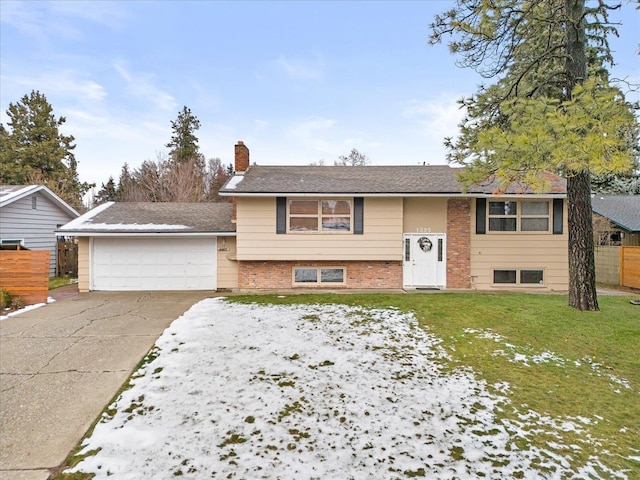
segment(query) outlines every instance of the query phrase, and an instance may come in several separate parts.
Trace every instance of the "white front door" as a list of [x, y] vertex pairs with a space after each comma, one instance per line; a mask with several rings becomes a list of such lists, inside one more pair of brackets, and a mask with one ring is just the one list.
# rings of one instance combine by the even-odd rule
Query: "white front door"
[[419, 288], [422, 287], [442, 287], [446, 286], [446, 234], [430, 233], [418, 233], [416, 234], [404, 234], [404, 248], [403, 283], [405, 287]]

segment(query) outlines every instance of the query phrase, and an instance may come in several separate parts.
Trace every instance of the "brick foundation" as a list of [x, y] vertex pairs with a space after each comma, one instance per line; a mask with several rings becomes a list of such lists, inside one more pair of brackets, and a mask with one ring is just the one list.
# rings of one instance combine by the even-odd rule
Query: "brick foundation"
[[447, 288], [470, 288], [470, 219], [471, 203], [470, 199], [448, 199], [447, 208]]
[[[397, 289], [402, 288], [403, 279], [402, 272], [402, 262], [384, 261], [356, 261], [342, 262], [338, 261], [316, 262], [284, 261], [238, 261], [238, 284], [240, 289], [280, 289], [305, 288], [356, 289]], [[318, 267], [346, 267], [346, 285], [341, 285], [324, 284], [326, 285], [293, 286], [293, 266]]]

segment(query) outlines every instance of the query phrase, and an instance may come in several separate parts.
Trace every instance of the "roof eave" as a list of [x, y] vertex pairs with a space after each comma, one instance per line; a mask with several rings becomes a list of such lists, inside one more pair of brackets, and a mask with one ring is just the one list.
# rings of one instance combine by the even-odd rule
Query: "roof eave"
[[356, 192], [250, 192], [219, 192], [220, 196], [235, 197], [275, 197], [279, 196], [288, 197], [338, 197], [353, 196], [376, 197], [457, 197], [464, 198], [513, 197], [526, 196], [529, 198], [566, 198], [566, 192], [536, 193], [501, 193], [497, 194], [477, 192], [464, 193], [458, 192], [392, 192], [378, 193]]
[[221, 231], [197, 232], [155, 231], [139, 231], [91, 230], [56, 230], [55, 233], [61, 235], [79, 237], [120, 237], [124, 236], [131, 237], [165, 237], [169, 236], [174, 237], [204, 237], [233, 236], [237, 235], [235, 231]]

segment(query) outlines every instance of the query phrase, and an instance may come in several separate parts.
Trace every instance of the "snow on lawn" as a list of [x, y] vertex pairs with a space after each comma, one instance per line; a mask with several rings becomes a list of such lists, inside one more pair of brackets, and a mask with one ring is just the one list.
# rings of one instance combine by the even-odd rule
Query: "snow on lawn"
[[[604, 467], [596, 460], [576, 472], [558, 451], [563, 445], [550, 446], [555, 450], [517, 449], [515, 438], [524, 439], [527, 428], [558, 428], [550, 419], [534, 415], [520, 424], [499, 422], [494, 414], [507, 399], [490, 394], [486, 385], [467, 371], [443, 372], [437, 360], [447, 357], [437, 338], [419, 328], [413, 316], [394, 310], [367, 310], [338, 305], [267, 306], [234, 304], [219, 298], [201, 301], [171, 325], [157, 341], [156, 357], [133, 376], [132, 387], [123, 393], [95, 429], [81, 453], [95, 451], [71, 470], [95, 473], [97, 479], [188, 478], [298, 479], [401, 478], [425, 476], [432, 478], [584, 478]], [[581, 431], [581, 425], [566, 422], [565, 428]]]

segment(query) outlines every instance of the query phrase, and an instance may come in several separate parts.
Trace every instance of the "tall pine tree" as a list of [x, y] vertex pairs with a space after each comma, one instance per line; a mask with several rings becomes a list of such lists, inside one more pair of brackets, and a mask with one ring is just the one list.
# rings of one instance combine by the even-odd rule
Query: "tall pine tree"
[[198, 139], [194, 133], [200, 128], [200, 122], [188, 107], [184, 106], [182, 110], [175, 121], [171, 121], [172, 133], [171, 141], [165, 145], [170, 149], [170, 157], [178, 163], [183, 163], [189, 160], [199, 160], [201, 156], [198, 144]]
[[28, 95], [24, 95], [17, 103], [10, 103], [7, 111], [9, 131], [2, 127], [0, 133], [0, 179], [2, 183], [19, 185], [36, 183], [46, 185], [68, 203], [76, 208], [82, 207], [82, 196], [92, 185], [80, 182], [77, 171], [77, 161], [73, 153], [75, 146], [73, 136], [61, 134], [60, 128], [66, 121], [65, 117], [56, 117], [51, 106], [44, 95], [37, 91], [33, 91]]
[[431, 43], [449, 41], [450, 50], [459, 57], [460, 66], [474, 68], [485, 78], [497, 79], [495, 83], [462, 101], [467, 112], [457, 139], [446, 139], [450, 160], [466, 166], [464, 178], [468, 184], [491, 175], [507, 184], [517, 179], [538, 188], [542, 186], [537, 180], [541, 171], [550, 170], [566, 177], [568, 181], [569, 285], [569, 305], [582, 310], [597, 310], [590, 189], [592, 169], [597, 173], [621, 173], [633, 169], [633, 146], [631, 138], [637, 138], [638, 125], [629, 105], [619, 90], [611, 87], [602, 66], [612, 61], [606, 35], [615, 31], [608, 21], [609, 6], [596, 0], [587, 8], [584, 0], [458, 0], [456, 6], [433, 21]]

